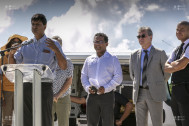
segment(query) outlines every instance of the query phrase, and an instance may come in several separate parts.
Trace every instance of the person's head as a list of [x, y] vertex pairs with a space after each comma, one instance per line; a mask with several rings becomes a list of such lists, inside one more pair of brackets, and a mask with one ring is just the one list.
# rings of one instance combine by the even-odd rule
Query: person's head
[[138, 36], [137, 37], [139, 42], [143, 49], [148, 49], [151, 45], [153, 34], [153, 33], [150, 27], [140, 27], [138, 31]]
[[179, 40], [183, 42], [187, 40], [188, 38], [189, 40], [189, 22], [187, 21], [182, 21], [178, 23], [176, 31], [176, 35], [178, 39]]
[[46, 19], [45, 15], [41, 14], [37, 14], [33, 15], [31, 19], [32, 31], [35, 36], [38, 37], [38, 36], [41, 37], [44, 35], [44, 32], [46, 28], [47, 23], [47, 19]]
[[17, 45], [21, 44], [22, 42], [27, 40], [28, 38], [27, 37], [16, 34], [12, 35], [8, 38], [7, 44], [5, 46], [6, 49], [11, 47]]
[[108, 36], [106, 34], [102, 33], [96, 33], [94, 37], [93, 44], [94, 42], [94, 49], [95, 49], [97, 54], [99, 57], [103, 55], [105, 53], [106, 49], [106, 48], [108, 45]]
[[62, 39], [58, 36], [53, 36], [52, 39], [54, 39], [58, 41], [61, 46], [62, 46]]
[[28, 38], [27, 37], [16, 34], [12, 34], [14, 35], [11, 35], [8, 39], [7, 43], [2, 47], [1, 46], [1, 50], [4, 50], [11, 47], [16, 46], [22, 43], [22, 42], [27, 40]]

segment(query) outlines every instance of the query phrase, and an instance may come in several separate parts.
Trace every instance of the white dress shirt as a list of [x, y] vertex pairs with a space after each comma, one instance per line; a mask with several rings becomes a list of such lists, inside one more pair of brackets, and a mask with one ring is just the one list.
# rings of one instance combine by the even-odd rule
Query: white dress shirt
[[[168, 60], [169, 63], [173, 62], [175, 58], [175, 48], [174, 50], [170, 56]], [[187, 46], [187, 50], [186, 48], [184, 55], [183, 53], [183, 57], [185, 57], [189, 59], [189, 48]], [[184, 43], [183, 49], [185, 49], [186, 45], [189, 43], [189, 39], [187, 39]], [[181, 57], [182, 57], [182, 56], [181, 55]]]
[[86, 59], [82, 69], [81, 75], [81, 79], [83, 87], [84, 87], [85, 91], [89, 93], [88, 87], [89, 88], [90, 86], [94, 86], [98, 89], [101, 85], [102, 86], [105, 88], [105, 93], [107, 93], [111, 91], [116, 89], [116, 86], [120, 85], [122, 81], [123, 77], [122, 76], [122, 71], [120, 63], [117, 57], [116, 56], [112, 56], [110, 53], [106, 52], [105, 52], [103, 56], [99, 57], [95, 54], [91, 56], [90, 56]]

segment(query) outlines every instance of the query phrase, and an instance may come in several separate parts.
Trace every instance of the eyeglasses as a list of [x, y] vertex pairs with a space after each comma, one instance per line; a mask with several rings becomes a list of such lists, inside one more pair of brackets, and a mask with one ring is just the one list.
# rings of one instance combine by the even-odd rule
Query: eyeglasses
[[106, 42], [102, 41], [93, 41], [94, 44], [104, 44]]
[[142, 36], [138, 35], [137, 37], [138, 39], [143, 38], [147, 37], [146, 36], [145, 34], [140, 35]]

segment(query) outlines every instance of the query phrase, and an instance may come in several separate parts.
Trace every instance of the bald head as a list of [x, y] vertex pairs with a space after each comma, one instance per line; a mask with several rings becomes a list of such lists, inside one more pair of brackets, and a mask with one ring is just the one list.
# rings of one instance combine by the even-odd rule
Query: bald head
[[178, 23], [178, 25], [182, 25], [187, 27], [188, 31], [189, 29], [189, 22], [187, 21], [182, 21]]

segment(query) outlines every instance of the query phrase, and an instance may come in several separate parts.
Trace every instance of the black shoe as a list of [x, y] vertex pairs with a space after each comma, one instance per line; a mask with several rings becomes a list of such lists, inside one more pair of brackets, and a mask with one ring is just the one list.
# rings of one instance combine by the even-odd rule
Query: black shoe
[[57, 115], [55, 111], [54, 116], [54, 121], [57, 121]]

